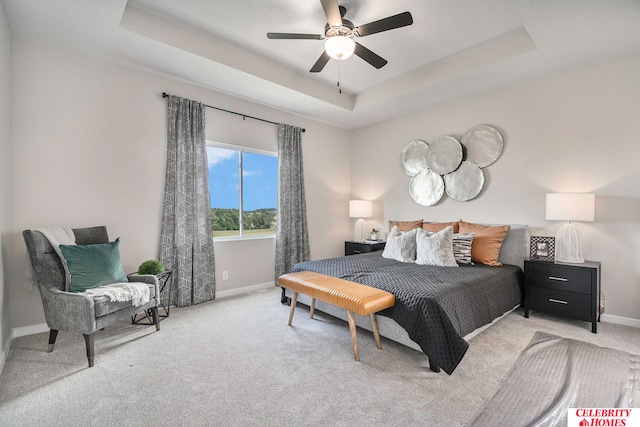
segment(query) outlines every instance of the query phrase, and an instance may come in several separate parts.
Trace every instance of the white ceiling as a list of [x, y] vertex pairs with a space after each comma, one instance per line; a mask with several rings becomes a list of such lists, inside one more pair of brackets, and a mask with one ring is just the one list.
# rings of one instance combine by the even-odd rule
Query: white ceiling
[[337, 91], [337, 61], [331, 60], [321, 73], [313, 74], [308, 71], [322, 53], [324, 42], [315, 40], [268, 40], [266, 32], [323, 33], [326, 18], [319, 0], [1, 0], [13, 35], [134, 65], [347, 129], [352, 129], [428, 107], [444, 101], [475, 94], [578, 65], [640, 51], [640, 0], [338, 0], [348, 10], [345, 17], [357, 26], [406, 11], [413, 14], [414, 25], [357, 39], [360, 43], [389, 61], [386, 66], [378, 70], [355, 56], [340, 63], [342, 94]]

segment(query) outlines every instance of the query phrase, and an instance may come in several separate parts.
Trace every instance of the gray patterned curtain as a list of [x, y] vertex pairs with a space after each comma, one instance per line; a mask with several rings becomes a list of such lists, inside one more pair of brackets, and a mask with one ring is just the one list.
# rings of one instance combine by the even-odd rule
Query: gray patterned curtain
[[167, 269], [172, 269], [173, 286], [171, 300], [178, 307], [187, 306], [215, 299], [215, 274], [210, 197], [208, 186], [208, 172], [205, 135], [205, 106], [199, 102], [168, 95], [168, 108], [167, 157], [160, 253], [160, 259]]
[[306, 212], [303, 170], [303, 162], [301, 140], [301, 128], [279, 123], [278, 132], [279, 182], [276, 243], [276, 260], [275, 271], [276, 283], [279, 276], [290, 272], [293, 265], [298, 262], [310, 260], [310, 250]]

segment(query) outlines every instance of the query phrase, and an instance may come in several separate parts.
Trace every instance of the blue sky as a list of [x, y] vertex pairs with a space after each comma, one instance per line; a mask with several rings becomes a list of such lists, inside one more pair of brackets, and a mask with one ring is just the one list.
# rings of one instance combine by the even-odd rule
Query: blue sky
[[[250, 211], [262, 208], [276, 208], [277, 202], [277, 173], [278, 159], [274, 156], [269, 156], [245, 152], [243, 162], [244, 211]], [[212, 207], [223, 208], [239, 208], [238, 151], [214, 147], [207, 147], [209, 174], [209, 185]]]

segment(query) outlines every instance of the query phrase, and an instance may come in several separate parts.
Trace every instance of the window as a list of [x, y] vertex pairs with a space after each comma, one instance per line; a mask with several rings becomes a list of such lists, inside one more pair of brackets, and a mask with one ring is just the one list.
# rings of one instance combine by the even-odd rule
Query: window
[[276, 233], [276, 214], [278, 187], [278, 159], [275, 153], [209, 142], [207, 148], [210, 196], [213, 221], [213, 238], [243, 238], [271, 236]]

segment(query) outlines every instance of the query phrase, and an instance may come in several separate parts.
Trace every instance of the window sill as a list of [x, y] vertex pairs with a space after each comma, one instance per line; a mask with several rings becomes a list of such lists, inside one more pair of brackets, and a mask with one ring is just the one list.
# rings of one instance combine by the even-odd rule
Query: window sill
[[268, 235], [255, 236], [233, 237], [214, 237], [213, 239], [214, 243], [224, 242], [241, 241], [260, 240], [271, 239], [275, 240], [276, 236], [275, 234], [270, 234]]

